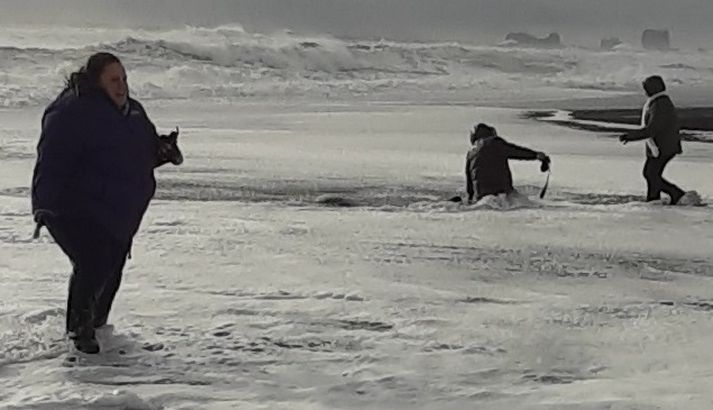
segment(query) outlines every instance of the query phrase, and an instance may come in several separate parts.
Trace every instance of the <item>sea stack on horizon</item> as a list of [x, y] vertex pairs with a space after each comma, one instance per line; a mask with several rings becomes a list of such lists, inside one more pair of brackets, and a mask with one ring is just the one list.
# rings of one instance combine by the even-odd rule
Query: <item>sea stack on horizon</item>
[[670, 50], [670, 32], [667, 30], [647, 29], [643, 31], [642, 38], [642, 45], [644, 49], [651, 50]]

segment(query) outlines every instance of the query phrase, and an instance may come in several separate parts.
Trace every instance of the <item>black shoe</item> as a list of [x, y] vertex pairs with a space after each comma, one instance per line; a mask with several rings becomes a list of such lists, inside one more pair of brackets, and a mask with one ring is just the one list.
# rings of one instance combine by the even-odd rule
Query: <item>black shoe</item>
[[81, 338], [77, 338], [73, 339], [74, 345], [77, 350], [86, 354], [96, 354], [100, 352], [100, 348], [96, 338], [92, 337], [83, 337]]
[[684, 195], [684, 193], [680, 193], [680, 194], [673, 196], [671, 196], [669, 205], [676, 205]]
[[71, 340], [78, 351], [88, 354], [94, 354], [99, 353], [100, 349], [98, 342], [95, 335], [95, 330], [92, 328], [80, 327], [77, 329], [71, 330], [67, 329], [66, 333], [67, 337]]

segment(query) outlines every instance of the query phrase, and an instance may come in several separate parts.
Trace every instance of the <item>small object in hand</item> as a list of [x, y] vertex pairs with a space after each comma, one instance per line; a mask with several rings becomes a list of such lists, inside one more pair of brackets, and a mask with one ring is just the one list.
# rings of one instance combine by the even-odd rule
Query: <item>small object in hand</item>
[[37, 222], [33, 233], [32, 239], [34, 240], [39, 239], [40, 235], [41, 227], [42, 229], [43, 225], [41, 222]]
[[180, 131], [178, 125], [175, 130], [171, 132], [168, 136], [169, 140], [173, 142], [176, 142]]
[[543, 199], [547, 191], [549, 183], [550, 175], [550, 174], [548, 171], [545, 183], [542, 188], [540, 192], [539, 197], [541, 199]]

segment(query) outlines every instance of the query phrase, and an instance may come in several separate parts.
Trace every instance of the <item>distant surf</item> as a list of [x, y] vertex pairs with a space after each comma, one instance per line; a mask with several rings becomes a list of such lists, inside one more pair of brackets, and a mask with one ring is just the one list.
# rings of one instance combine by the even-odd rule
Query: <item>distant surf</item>
[[267, 34], [247, 32], [240, 24], [210, 28], [189, 26], [171, 30], [145, 30], [57, 27], [7, 27], [0, 31], [0, 69], [5, 73], [0, 88], [0, 108], [44, 105], [57, 93], [65, 76], [83, 62], [89, 54], [98, 50], [114, 52], [124, 60], [129, 71], [131, 91], [141, 99], [181, 99], [320, 98], [363, 98], [393, 101], [420, 102], [431, 98], [447, 102], [482, 100], [520, 100], [530, 94], [541, 99], [604, 96], [638, 92], [642, 78], [653, 70], [665, 76], [670, 83], [692, 87], [713, 83], [713, 52], [690, 51], [652, 52], [630, 48], [606, 52], [578, 47], [546, 49], [475, 45], [455, 42], [399, 42], [386, 40], [342, 39], [326, 35], [305, 36], [283, 31]]

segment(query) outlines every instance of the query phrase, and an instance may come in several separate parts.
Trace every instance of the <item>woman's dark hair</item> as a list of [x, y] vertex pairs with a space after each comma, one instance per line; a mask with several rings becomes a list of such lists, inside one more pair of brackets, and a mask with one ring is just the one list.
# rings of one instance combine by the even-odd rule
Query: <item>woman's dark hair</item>
[[99, 88], [100, 77], [106, 66], [115, 63], [121, 64], [121, 61], [113, 54], [106, 52], [99, 52], [90, 56], [86, 64], [76, 71], [70, 74], [66, 80], [65, 86], [65, 90], [71, 90], [79, 95], [90, 90]]

